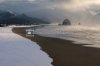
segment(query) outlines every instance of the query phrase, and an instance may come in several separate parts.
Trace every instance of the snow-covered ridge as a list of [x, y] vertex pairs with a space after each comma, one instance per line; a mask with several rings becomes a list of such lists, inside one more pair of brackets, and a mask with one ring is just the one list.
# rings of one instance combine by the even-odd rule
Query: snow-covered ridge
[[12, 30], [12, 28], [2, 27], [4, 28], [0, 28], [0, 66], [52, 66], [52, 64], [51, 64], [53, 60], [47, 55], [48, 54], [44, 52], [40, 49], [42, 48], [36, 44], [36, 43], [29, 40], [18, 35], [13, 33]]

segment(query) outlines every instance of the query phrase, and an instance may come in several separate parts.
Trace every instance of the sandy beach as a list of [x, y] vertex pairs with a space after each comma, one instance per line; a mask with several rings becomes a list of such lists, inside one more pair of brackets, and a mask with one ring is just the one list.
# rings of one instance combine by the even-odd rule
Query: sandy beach
[[42, 50], [49, 54], [50, 57], [53, 58], [53, 66], [100, 66], [100, 49], [91, 47], [86, 47], [82, 46], [82, 43], [81, 45], [72, 43], [72, 41], [59, 39], [57, 38], [53, 38], [45, 37], [37, 35], [36, 35], [33, 37], [30, 36], [26, 37], [25, 30], [25, 28], [13, 28], [12, 32], [13, 30], [13, 32], [18, 34], [33, 41], [37, 42], [37, 44], [39, 44], [42, 48]]

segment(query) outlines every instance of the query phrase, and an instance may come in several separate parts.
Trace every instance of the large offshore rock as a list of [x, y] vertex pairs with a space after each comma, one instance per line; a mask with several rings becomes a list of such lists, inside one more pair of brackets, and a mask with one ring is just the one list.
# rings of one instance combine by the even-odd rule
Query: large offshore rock
[[71, 24], [70, 20], [66, 19], [65, 19], [62, 24], [63, 25], [71, 25]]

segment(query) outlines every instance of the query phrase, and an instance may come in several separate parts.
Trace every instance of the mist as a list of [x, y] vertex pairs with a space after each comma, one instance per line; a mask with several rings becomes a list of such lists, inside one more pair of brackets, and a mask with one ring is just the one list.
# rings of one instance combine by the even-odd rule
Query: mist
[[0, 10], [7, 10], [12, 11], [19, 14], [24, 13], [30, 16], [40, 18], [48, 21], [52, 23], [61, 23], [65, 18], [66, 20], [66, 18], [70, 20], [72, 24], [77, 25], [79, 23], [81, 23], [83, 25], [100, 25], [100, 1], [98, 0], [93, 1], [95, 0], [0, 0]]

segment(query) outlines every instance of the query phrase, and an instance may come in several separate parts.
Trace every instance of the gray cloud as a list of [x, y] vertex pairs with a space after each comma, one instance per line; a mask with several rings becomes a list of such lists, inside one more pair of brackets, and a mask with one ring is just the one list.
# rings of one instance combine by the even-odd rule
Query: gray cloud
[[0, 0], [0, 9], [5, 10], [9, 10], [19, 13], [25, 13], [31, 16], [42, 18], [53, 22], [61, 22], [66, 18], [70, 19], [73, 23], [76, 23], [81, 22], [85, 24], [86, 24], [85, 22], [91, 22], [95, 23], [93, 22], [98, 22], [100, 21], [99, 17], [100, 16], [96, 14], [98, 13], [99, 14], [98, 12], [100, 11], [99, 7], [100, 5], [100, 1], [96, 0], [95, 1], [93, 0]]

